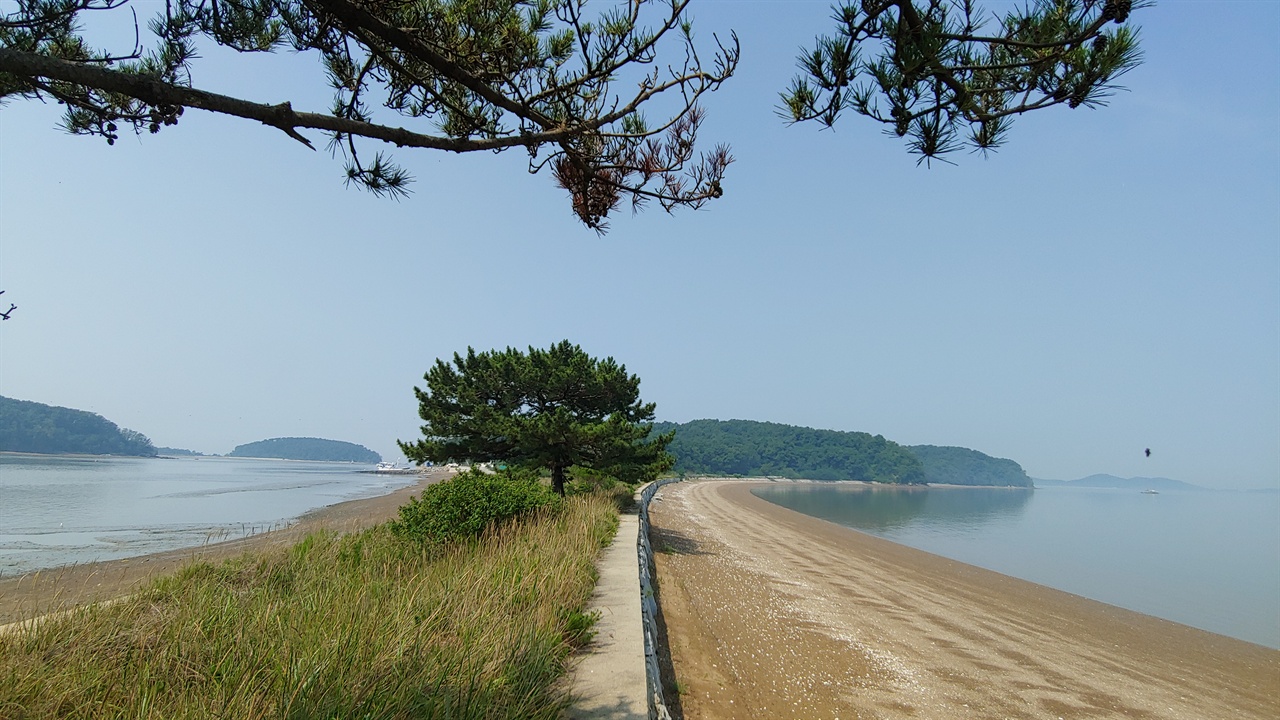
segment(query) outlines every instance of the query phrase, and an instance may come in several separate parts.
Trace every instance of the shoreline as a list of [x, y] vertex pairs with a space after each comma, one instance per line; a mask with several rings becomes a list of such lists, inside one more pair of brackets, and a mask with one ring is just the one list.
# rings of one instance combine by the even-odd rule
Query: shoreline
[[1195, 720], [1280, 717], [1280, 651], [1141, 614], [917, 550], [777, 506], [750, 494], [761, 482], [707, 481], [664, 486], [651, 510], [662, 609], [684, 717], [710, 719], [735, 717], [1026, 718], [1142, 717]]
[[449, 472], [443, 468], [434, 468], [420, 474], [418, 481], [385, 494], [349, 500], [310, 510], [284, 527], [246, 537], [121, 559], [52, 568], [0, 579], [0, 626], [27, 620], [46, 614], [126, 595], [156, 576], [174, 572], [194, 561], [218, 562], [247, 552], [294, 544], [311, 532], [324, 529], [342, 533], [363, 529], [396, 518], [400, 506], [407, 503], [410, 496], [419, 495], [425, 487], [444, 478]]
[[[883, 486], [816, 482], [806, 485], [752, 487], [752, 492], [763, 499], [837, 525], [1089, 599], [1280, 651], [1280, 539], [1273, 526], [1280, 502], [1232, 498], [1227, 491], [1170, 492], [1163, 502], [1128, 488], [1047, 488], [1044, 498], [1028, 489], [985, 486]], [[1219, 518], [1233, 518], [1228, 526]]]

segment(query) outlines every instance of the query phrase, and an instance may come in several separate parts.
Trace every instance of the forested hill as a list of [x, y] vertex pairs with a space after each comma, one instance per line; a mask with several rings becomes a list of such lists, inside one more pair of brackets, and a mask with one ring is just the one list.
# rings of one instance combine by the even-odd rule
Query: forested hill
[[926, 482], [931, 483], [965, 485], [1032, 487], [1034, 483], [1018, 463], [1012, 460], [992, 457], [969, 448], [924, 445], [907, 447], [923, 464]]
[[228, 456], [233, 457], [272, 458], [317, 461], [331, 461], [377, 463], [381, 461], [381, 455], [363, 446], [351, 443], [317, 438], [299, 438], [287, 437], [269, 439], [237, 446]]
[[667, 449], [676, 459], [675, 470], [688, 473], [754, 476], [772, 476], [821, 480], [858, 480], [907, 484], [925, 483], [925, 474], [920, 461], [905, 448], [878, 435], [815, 429], [774, 423], [738, 420], [696, 420], [684, 424], [655, 423], [655, 432], [676, 431], [675, 439]]
[[48, 454], [104, 454], [150, 457], [158, 454], [150, 439], [141, 433], [122, 428], [99, 415], [85, 411], [8, 398], [0, 396], [0, 451]]

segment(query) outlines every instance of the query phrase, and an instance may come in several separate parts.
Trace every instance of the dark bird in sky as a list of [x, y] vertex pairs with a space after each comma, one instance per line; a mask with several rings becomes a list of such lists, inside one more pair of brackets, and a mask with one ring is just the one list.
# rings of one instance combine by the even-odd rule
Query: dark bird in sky
[[1148, 447], [1146, 450], [1145, 448], [1145, 455], [1146, 457], [1150, 457], [1151, 453], [1151, 451]]

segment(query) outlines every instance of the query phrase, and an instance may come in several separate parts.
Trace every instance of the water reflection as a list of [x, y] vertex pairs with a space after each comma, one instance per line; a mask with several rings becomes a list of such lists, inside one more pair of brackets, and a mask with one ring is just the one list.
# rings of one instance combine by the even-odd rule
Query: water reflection
[[990, 523], [1016, 520], [1021, 517], [1034, 494], [1030, 488], [971, 488], [904, 486], [885, 486], [843, 483], [786, 483], [752, 490], [753, 494], [768, 501], [804, 514], [846, 526], [878, 533], [908, 526], [918, 519], [925, 518], [936, 528], [969, 531]]

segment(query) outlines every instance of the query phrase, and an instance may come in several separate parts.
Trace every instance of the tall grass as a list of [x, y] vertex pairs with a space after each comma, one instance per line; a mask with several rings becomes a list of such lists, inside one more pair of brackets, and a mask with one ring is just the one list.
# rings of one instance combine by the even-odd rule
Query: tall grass
[[617, 527], [614, 499], [598, 494], [573, 498], [559, 511], [487, 532], [479, 541], [449, 546], [426, 546], [395, 537], [386, 526], [351, 535], [315, 534], [290, 549], [249, 555], [221, 564], [196, 563], [120, 603], [83, 608], [0, 637], [0, 718], [299, 718], [556, 718], [568, 701], [562, 677], [571, 648], [589, 638], [592, 619], [583, 612], [596, 580], [594, 561]]

